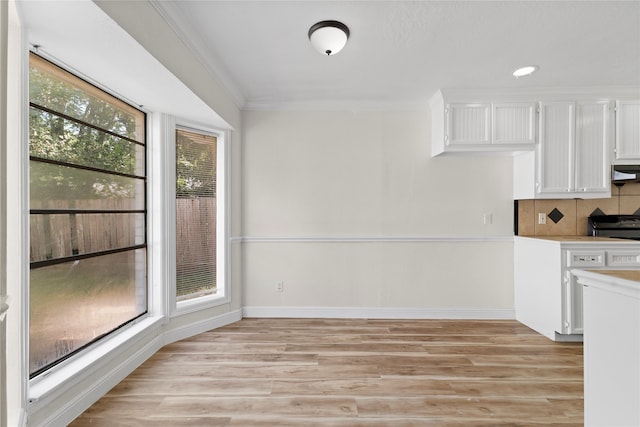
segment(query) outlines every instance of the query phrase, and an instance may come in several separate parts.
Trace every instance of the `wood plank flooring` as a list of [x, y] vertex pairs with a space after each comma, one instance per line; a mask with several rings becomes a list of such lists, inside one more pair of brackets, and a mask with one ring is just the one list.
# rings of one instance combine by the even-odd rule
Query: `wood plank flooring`
[[166, 346], [73, 422], [70, 426], [244, 426], [248, 427], [353, 426], [437, 426], [450, 427], [487, 426], [583, 426], [583, 359], [581, 343], [554, 343], [515, 321], [311, 319], [249, 319]]

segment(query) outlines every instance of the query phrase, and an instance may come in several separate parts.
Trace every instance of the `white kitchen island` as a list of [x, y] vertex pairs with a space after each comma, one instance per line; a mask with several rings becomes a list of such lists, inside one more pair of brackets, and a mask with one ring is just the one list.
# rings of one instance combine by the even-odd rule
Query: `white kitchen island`
[[587, 271], [575, 270], [571, 272], [583, 287], [584, 347], [585, 426], [592, 427], [640, 426], [640, 270], [609, 270]]
[[640, 270], [640, 242], [632, 240], [585, 236], [553, 236], [535, 237], [515, 236], [514, 241], [514, 301], [517, 320], [552, 340], [561, 341], [583, 341], [582, 287], [571, 273], [575, 269], [602, 270]]

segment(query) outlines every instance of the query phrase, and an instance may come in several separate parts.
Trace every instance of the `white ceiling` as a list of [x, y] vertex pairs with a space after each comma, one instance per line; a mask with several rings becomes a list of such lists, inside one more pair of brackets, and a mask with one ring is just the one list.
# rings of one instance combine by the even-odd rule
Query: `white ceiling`
[[162, 65], [126, 32], [122, 29], [90, 0], [21, 0], [17, 4], [28, 45], [40, 45], [37, 53], [61, 65], [95, 84], [148, 111], [163, 112], [178, 117], [187, 117], [191, 120], [227, 129], [230, 125], [216, 113]]
[[[640, 90], [640, 0], [621, 1], [288, 1], [149, 0], [195, 53], [227, 87], [241, 109], [368, 109], [424, 107], [437, 89], [535, 88], [597, 86], [631, 86]], [[21, 1], [19, 5], [30, 43], [43, 44], [43, 51], [112, 89], [126, 94], [137, 103], [168, 112], [193, 110], [190, 115], [202, 120], [222, 121], [127, 34], [122, 31], [90, 1]], [[340, 20], [350, 27], [351, 36], [344, 50], [332, 57], [322, 56], [311, 47], [307, 35], [310, 25], [325, 19]], [[540, 70], [531, 77], [516, 79], [510, 75], [515, 68], [530, 64], [540, 65]], [[86, 60], [88, 51], [101, 53]], [[113, 57], [124, 59], [114, 64]], [[137, 65], [122, 68], [124, 63]]]
[[[429, 97], [439, 88], [521, 88], [579, 86], [640, 86], [640, 1], [243, 1], [154, 0], [154, 4], [186, 42], [224, 81], [243, 108], [306, 108], [413, 107], [426, 104]], [[350, 28], [351, 36], [344, 50], [334, 56], [321, 56], [311, 46], [307, 37], [309, 26], [326, 19], [340, 20]], [[533, 76], [517, 79], [510, 75], [515, 68], [535, 63], [541, 69]]]

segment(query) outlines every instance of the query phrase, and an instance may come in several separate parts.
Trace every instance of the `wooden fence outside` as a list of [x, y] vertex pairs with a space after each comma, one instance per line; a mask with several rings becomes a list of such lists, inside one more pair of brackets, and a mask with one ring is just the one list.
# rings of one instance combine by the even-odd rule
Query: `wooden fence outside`
[[[181, 269], [196, 270], [205, 268], [215, 272], [216, 258], [216, 198], [201, 198], [185, 198], [176, 200], [176, 265], [177, 273], [181, 275]], [[202, 236], [212, 236], [208, 239], [200, 238]]]
[[[45, 260], [132, 246], [144, 242], [144, 215], [123, 213], [109, 214], [34, 214], [30, 216], [30, 257], [32, 262]], [[176, 253], [178, 270], [185, 267], [190, 268], [207, 265], [212, 266], [215, 271], [216, 251], [215, 247], [216, 225], [216, 199], [212, 198], [176, 199]], [[71, 206], [82, 206], [82, 209], [130, 209], [130, 200], [101, 200], [94, 202], [100, 206], [92, 206], [91, 201], [84, 200], [73, 202], [63, 201], [47, 201], [47, 209], [67, 209]], [[199, 239], [200, 235], [211, 235], [213, 239]]]

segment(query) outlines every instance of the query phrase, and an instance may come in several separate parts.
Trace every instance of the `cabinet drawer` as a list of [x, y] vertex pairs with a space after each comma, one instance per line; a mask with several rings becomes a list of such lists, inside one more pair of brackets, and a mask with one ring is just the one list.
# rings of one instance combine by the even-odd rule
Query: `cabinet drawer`
[[607, 252], [607, 259], [606, 261], [607, 267], [640, 267], [640, 250], [631, 250], [627, 251], [623, 251]]
[[585, 250], [581, 251], [567, 251], [567, 267], [601, 267], [605, 266], [606, 259], [604, 250], [590, 250], [588, 251]]

